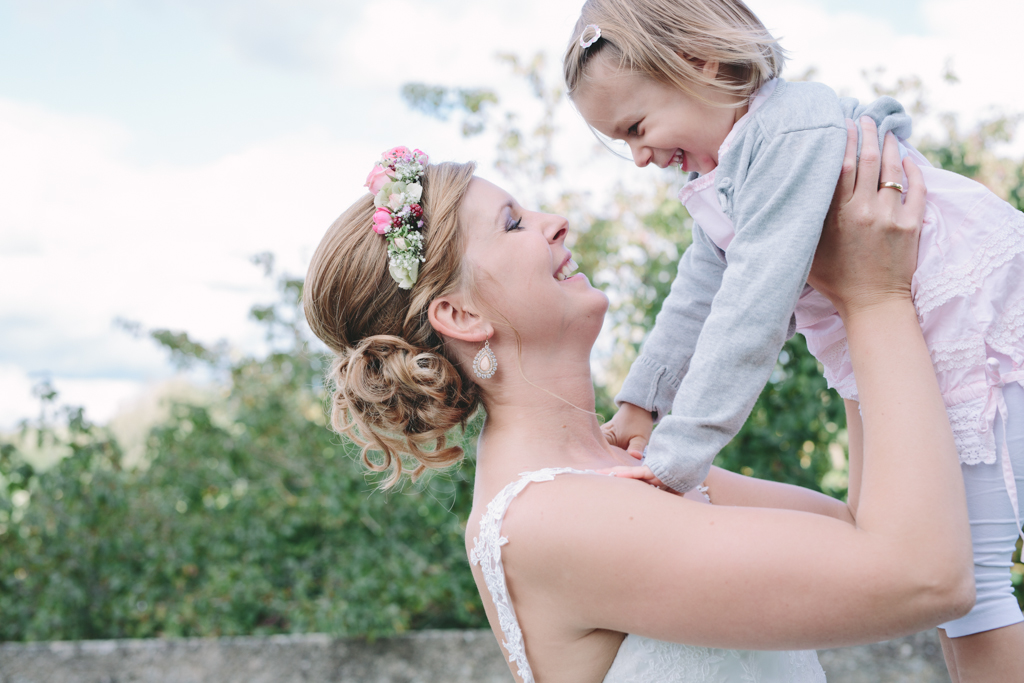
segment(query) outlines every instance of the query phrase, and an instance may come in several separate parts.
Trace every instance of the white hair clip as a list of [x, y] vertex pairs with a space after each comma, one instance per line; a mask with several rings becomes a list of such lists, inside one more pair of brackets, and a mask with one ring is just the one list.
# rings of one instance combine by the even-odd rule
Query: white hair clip
[[[588, 48], [601, 38], [601, 30], [599, 26], [594, 24], [589, 24], [584, 29], [581, 35], [579, 43], [582, 49]], [[584, 39], [589, 29], [593, 29], [594, 33], [592, 37], [588, 40]]]

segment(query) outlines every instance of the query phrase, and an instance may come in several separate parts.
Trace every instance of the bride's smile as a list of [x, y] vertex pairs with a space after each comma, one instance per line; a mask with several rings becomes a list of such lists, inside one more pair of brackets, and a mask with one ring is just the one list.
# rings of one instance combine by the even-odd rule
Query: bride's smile
[[549, 349], [552, 344], [559, 344], [587, 355], [600, 329], [608, 304], [606, 295], [592, 286], [585, 273], [573, 272], [575, 264], [565, 242], [569, 232], [568, 220], [556, 215], [526, 210], [504, 190], [481, 178], [474, 178], [470, 183], [459, 213], [467, 234], [465, 261], [474, 296], [485, 314], [492, 310], [502, 314], [492, 316], [492, 323], [507, 333], [515, 330], [525, 359], [530, 355], [533, 346]]

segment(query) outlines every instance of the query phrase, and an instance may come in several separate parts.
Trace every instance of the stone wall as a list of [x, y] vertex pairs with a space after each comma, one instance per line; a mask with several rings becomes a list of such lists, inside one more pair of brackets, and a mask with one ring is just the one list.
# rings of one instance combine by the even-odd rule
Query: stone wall
[[[205, 639], [126, 640], [0, 644], [0, 683], [511, 683], [513, 679], [490, 631], [425, 631], [371, 642], [334, 638], [324, 635], [307, 635]], [[949, 683], [935, 631], [876, 645], [820, 651], [820, 659], [831, 683]]]

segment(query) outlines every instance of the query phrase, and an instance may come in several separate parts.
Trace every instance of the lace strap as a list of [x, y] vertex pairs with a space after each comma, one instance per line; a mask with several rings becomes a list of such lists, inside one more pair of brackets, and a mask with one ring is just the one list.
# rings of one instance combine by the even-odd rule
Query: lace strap
[[532, 482], [551, 481], [557, 475], [566, 473], [593, 474], [593, 470], [579, 470], [571, 468], [546, 468], [541, 470], [521, 473], [520, 478], [504, 487], [490, 502], [480, 521], [480, 534], [474, 540], [474, 546], [470, 553], [470, 560], [473, 565], [480, 565], [484, 580], [497, 612], [500, 626], [505, 639], [502, 644], [509, 654], [508, 662], [517, 664], [517, 672], [523, 683], [534, 683], [534, 678], [526, 656], [522, 632], [513, 608], [506, 582], [501, 556], [501, 546], [508, 544], [508, 539], [500, 534], [503, 520], [509, 506], [516, 496]]

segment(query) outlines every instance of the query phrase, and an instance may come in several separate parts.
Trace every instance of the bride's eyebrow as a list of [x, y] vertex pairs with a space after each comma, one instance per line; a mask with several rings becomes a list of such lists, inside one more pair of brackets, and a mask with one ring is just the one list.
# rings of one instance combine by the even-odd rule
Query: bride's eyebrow
[[503, 228], [505, 223], [504, 218], [506, 208], [510, 213], [514, 205], [514, 201], [511, 197], [505, 201], [505, 202], [499, 209], [497, 216], [496, 225]]

